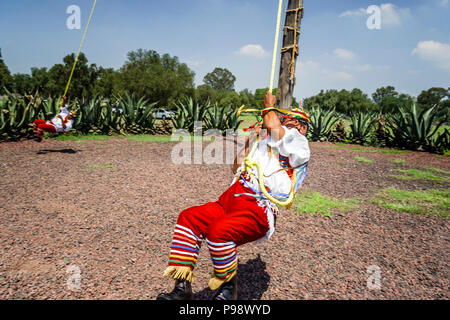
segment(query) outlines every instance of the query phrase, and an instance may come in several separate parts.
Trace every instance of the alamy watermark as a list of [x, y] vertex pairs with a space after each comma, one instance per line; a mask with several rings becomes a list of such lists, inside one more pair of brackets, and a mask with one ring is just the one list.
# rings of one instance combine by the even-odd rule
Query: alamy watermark
[[381, 269], [380, 267], [375, 265], [370, 265], [372, 266], [369, 266], [366, 272], [369, 276], [367, 280], [367, 288], [370, 290], [381, 290]]
[[[172, 149], [171, 154], [171, 162], [177, 165], [205, 164], [207, 165], [234, 164], [236, 157], [243, 158], [243, 152], [247, 139], [250, 139], [249, 146], [252, 146], [255, 140], [255, 135], [247, 136], [243, 135], [239, 135], [237, 131], [231, 129], [226, 131], [224, 136], [220, 130], [212, 129], [203, 132], [201, 122], [196, 122], [194, 126], [194, 132], [192, 135], [188, 130], [178, 129], [171, 135], [171, 141], [178, 142]], [[271, 138], [277, 142], [277, 130], [271, 130]], [[260, 133], [261, 138], [266, 136], [267, 131], [263, 128]], [[203, 142], [209, 142], [207, 145]]]
[[381, 13], [382, 11], [380, 6], [376, 5], [372, 5], [367, 8], [366, 13], [371, 16], [369, 16], [366, 22], [367, 28], [370, 30], [380, 30], [381, 28], [382, 21], [381, 17]]
[[69, 30], [77, 30], [81, 29], [81, 10], [79, 6], [75, 5], [71, 5], [67, 7], [66, 12], [66, 13], [70, 15], [67, 19], [66, 21], [66, 25]]
[[67, 283], [67, 289], [73, 291], [80, 290], [81, 288], [81, 272], [80, 268], [76, 265], [71, 265], [66, 269], [66, 273], [70, 275], [67, 280], [66, 285]]

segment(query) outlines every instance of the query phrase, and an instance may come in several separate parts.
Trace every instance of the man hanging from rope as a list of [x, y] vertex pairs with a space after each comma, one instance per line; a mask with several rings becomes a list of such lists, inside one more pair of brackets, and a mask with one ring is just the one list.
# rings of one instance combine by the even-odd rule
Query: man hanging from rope
[[38, 120], [34, 120], [33, 127], [36, 138], [36, 141], [41, 142], [44, 132], [47, 132], [55, 134], [60, 133], [67, 133], [71, 131], [76, 113], [75, 111], [68, 111], [68, 105], [65, 103], [67, 98], [63, 97], [63, 101], [61, 109], [59, 114], [49, 121], [37, 119]]
[[[213, 290], [217, 290], [213, 300], [237, 300], [237, 270], [238, 264], [237, 247], [250, 242], [270, 239], [275, 229], [275, 223], [279, 208], [277, 204], [266, 197], [267, 192], [278, 199], [285, 199], [291, 193], [296, 180], [296, 172], [303, 167], [305, 171], [310, 155], [309, 145], [306, 137], [309, 119], [305, 113], [300, 110], [294, 110], [284, 114], [281, 122], [274, 108], [275, 98], [269, 90], [264, 99], [263, 124], [262, 129], [266, 129], [268, 134], [258, 139], [255, 149], [251, 152], [248, 140], [244, 149], [247, 158], [243, 163], [237, 158], [234, 165], [235, 180], [226, 192], [221, 195], [218, 201], [186, 209], [179, 214], [173, 236], [168, 266], [163, 276], [177, 280], [172, 292], [159, 294], [156, 300], [188, 300], [193, 298], [191, 283], [194, 277], [193, 272], [202, 242], [206, 241], [212, 260], [214, 271], [209, 282], [209, 287]], [[259, 167], [248, 168], [244, 162], [250, 160], [259, 163]], [[264, 181], [265, 192], [261, 192], [259, 179]], [[254, 129], [260, 135], [261, 125]]]

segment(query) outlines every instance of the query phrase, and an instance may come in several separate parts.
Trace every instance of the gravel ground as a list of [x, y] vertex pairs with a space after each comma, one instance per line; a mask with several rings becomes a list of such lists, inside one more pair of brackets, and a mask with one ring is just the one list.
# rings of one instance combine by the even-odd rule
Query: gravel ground
[[[48, 140], [41, 143], [30, 141], [0, 144], [0, 255], [0, 299], [154, 299], [159, 292], [172, 290], [173, 282], [161, 277], [166, 266], [173, 227], [179, 212], [185, 208], [217, 199], [230, 183], [231, 169], [230, 165], [174, 165], [169, 161], [173, 143], [130, 142], [123, 138], [99, 142], [77, 142]], [[449, 220], [437, 217], [400, 213], [380, 208], [369, 201], [378, 190], [392, 185], [410, 190], [421, 190], [437, 186], [417, 181], [403, 181], [388, 177], [398, 165], [391, 164], [392, 159], [405, 159], [408, 167], [434, 167], [450, 171], [450, 159], [426, 153], [410, 153], [398, 155], [331, 149], [328, 144], [311, 144], [312, 158], [304, 189], [319, 191], [323, 194], [339, 198], [357, 198], [362, 201], [358, 209], [347, 213], [335, 213], [332, 219], [320, 215], [298, 214], [291, 210], [283, 210], [277, 222], [277, 230], [270, 241], [260, 244], [248, 244], [239, 248], [239, 299], [449, 299]], [[210, 299], [213, 293], [206, 287], [212, 268], [205, 245], [200, 254], [193, 287], [197, 299]], [[381, 290], [369, 289], [367, 268], [378, 265], [381, 276]], [[74, 284], [77, 269], [80, 273], [80, 289], [69, 290], [68, 284]], [[374, 161], [372, 165], [355, 162], [353, 156], [363, 156]], [[448, 183], [436, 187], [449, 188]]]

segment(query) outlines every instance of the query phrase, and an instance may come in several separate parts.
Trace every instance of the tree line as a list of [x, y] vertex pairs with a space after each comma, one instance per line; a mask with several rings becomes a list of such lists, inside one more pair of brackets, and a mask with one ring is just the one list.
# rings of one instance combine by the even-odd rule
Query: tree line
[[[126, 62], [118, 70], [90, 64], [85, 54], [81, 53], [75, 69], [68, 96], [70, 98], [79, 98], [123, 96], [127, 94], [145, 97], [159, 106], [172, 108], [176, 102], [185, 97], [191, 98], [202, 104], [208, 103], [226, 107], [237, 108], [243, 104], [262, 108], [262, 100], [268, 88], [259, 88], [252, 92], [249, 88], [238, 92], [234, 89], [236, 78], [228, 69], [218, 67], [204, 77], [203, 84], [196, 87], [194, 83], [195, 74], [186, 64], [179, 61], [178, 57], [167, 54], [162, 55], [152, 50], [139, 49], [128, 53]], [[370, 97], [360, 89], [346, 90], [332, 90], [322, 91], [316, 95], [305, 99], [304, 104], [307, 109], [318, 107], [325, 109], [333, 109], [340, 114], [349, 115], [355, 112], [377, 112], [388, 113], [397, 112], [399, 108], [417, 103], [420, 108], [428, 109], [436, 105], [441, 113], [448, 112], [450, 105], [450, 88], [435, 87], [422, 91], [418, 98], [397, 92], [393, 86], [385, 86], [377, 89]], [[61, 62], [49, 68], [43, 67], [32, 67], [30, 74], [19, 73], [11, 74], [1, 55], [0, 50], [0, 95], [4, 89], [22, 95], [38, 92], [42, 96], [56, 97], [62, 95], [75, 59], [75, 54], [66, 55]], [[299, 106], [294, 98], [293, 107]]]

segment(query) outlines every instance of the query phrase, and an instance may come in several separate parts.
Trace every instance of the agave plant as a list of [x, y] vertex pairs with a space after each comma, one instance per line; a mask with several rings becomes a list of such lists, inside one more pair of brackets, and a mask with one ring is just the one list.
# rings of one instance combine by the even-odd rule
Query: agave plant
[[240, 120], [235, 109], [231, 107], [221, 107], [216, 104], [211, 107], [211, 108], [207, 110], [207, 114], [205, 118], [205, 125], [206, 129], [216, 129], [222, 132], [222, 134], [225, 134], [227, 130], [231, 130], [236, 131], [242, 122], [244, 120]]
[[157, 102], [149, 104], [147, 100], [143, 97], [138, 100], [134, 95], [130, 96], [127, 94], [125, 98], [118, 98], [119, 104], [118, 102], [117, 110], [122, 113], [122, 125], [126, 131], [134, 134], [147, 133], [152, 133], [155, 129], [155, 120], [153, 116], [153, 110]]
[[79, 104], [79, 111], [76, 119], [74, 123], [74, 128], [78, 131], [85, 133], [102, 133], [103, 121], [102, 112], [102, 108], [100, 102], [102, 100], [97, 97], [93, 97], [92, 99], [88, 100], [82, 100]]
[[438, 121], [437, 111], [437, 107], [421, 110], [415, 103], [408, 107], [400, 108], [399, 113], [391, 115], [387, 122], [387, 126], [391, 129], [391, 139], [396, 147], [414, 150], [431, 150], [435, 147], [433, 143], [441, 143], [445, 142], [445, 136], [438, 141], [434, 137], [434, 136], [443, 123], [447, 122], [448, 116], [443, 117], [436, 126], [434, 123]]
[[330, 142], [339, 143], [345, 142], [347, 140], [347, 136], [346, 127], [344, 121], [341, 119], [339, 119], [339, 120], [334, 128], [330, 134], [329, 140]]
[[362, 144], [366, 144], [369, 140], [371, 136], [373, 126], [376, 120], [373, 114], [361, 112], [358, 112], [351, 115], [350, 135], [350, 139], [352, 143]]
[[115, 132], [119, 133], [123, 133], [122, 122], [121, 123], [122, 118], [122, 114], [119, 108], [118, 108], [108, 100], [108, 101], [101, 104], [102, 108], [102, 132], [110, 135]]
[[425, 151], [443, 154], [447, 151], [450, 150], [450, 133], [448, 129], [444, 129], [446, 130], [440, 135], [432, 136], [431, 138], [427, 139], [427, 143], [424, 147]]
[[219, 107], [217, 103], [207, 110], [207, 115], [205, 118], [205, 129], [217, 129], [222, 131], [227, 129], [226, 119], [226, 115], [229, 108], [223, 107]]
[[32, 129], [31, 124], [40, 112], [40, 108], [42, 101], [37, 94], [24, 97], [19, 97], [10, 93], [6, 90], [7, 96], [0, 100], [0, 138], [3, 140], [16, 140], [20, 138], [32, 136]]
[[335, 109], [324, 110], [319, 107], [312, 107], [310, 114], [310, 118], [311, 122], [310, 124], [309, 135], [312, 141], [323, 141], [328, 139], [331, 131], [334, 125], [338, 120], [335, 116]]
[[42, 105], [43, 119], [44, 117], [47, 121], [48, 120], [54, 117], [59, 113], [61, 105], [61, 100], [56, 98], [49, 97], [49, 98], [43, 101]]
[[207, 112], [210, 107], [209, 103], [203, 105], [195, 101], [191, 98], [188, 98], [179, 102], [175, 106], [177, 109], [177, 116], [172, 119], [173, 124], [176, 129], [185, 129], [190, 132], [194, 132], [196, 123], [199, 122], [203, 123], [206, 119]]
[[226, 117], [225, 122], [226, 120], [226, 129], [230, 129], [234, 131], [235, 132], [237, 131], [240, 125], [243, 121], [244, 120], [240, 120], [236, 110], [232, 109], [227, 113]]
[[392, 146], [391, 140], [390, 137], [389, 130], [386, 123], [386, 118], [381, 112], [377, 117], [375, 125], [373, 140], [373, 145], [379, 147], [388, 147]]

